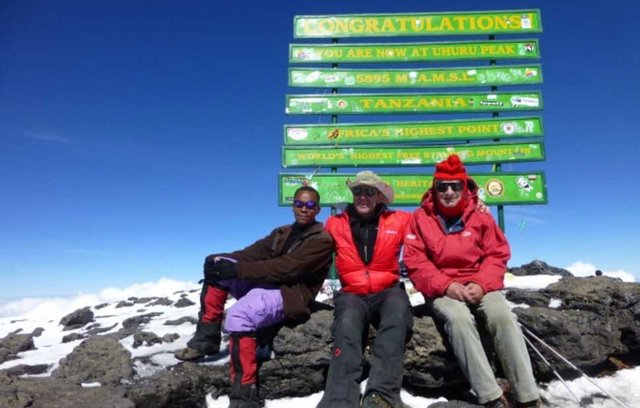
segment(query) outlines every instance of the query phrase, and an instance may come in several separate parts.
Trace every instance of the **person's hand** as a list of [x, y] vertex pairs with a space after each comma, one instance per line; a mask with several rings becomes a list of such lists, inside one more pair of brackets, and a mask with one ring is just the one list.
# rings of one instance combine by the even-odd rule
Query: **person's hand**
[[233, 279], [237, 277], [237, 269], [235, 263], [231, 261], [224, 259], [219, 259], [211, 261], [208, 258], [204, 265], [204, 272], [205, 282], [210, 284], [216, 282], [220, 280]]
[[465, 285], [465, 287], [470, 298], [472, 299], [470, 303], [475, 304], [479, 303], [482, 299], [484, 295], [484, 291], [481, 286], [475, 283], [471, 282]]
[[487, 213], [490, 211], [489, 208], [483, 200], [478, 199], [477, 210], [478, 211], [481, 213]]
[[467, 292], [467, 288], [462, 284], [457, 282], [452, 282], [447, 288], [445, 295], [451, 298], [462, 302], [466, 302], [471, 301], [471, 299]]

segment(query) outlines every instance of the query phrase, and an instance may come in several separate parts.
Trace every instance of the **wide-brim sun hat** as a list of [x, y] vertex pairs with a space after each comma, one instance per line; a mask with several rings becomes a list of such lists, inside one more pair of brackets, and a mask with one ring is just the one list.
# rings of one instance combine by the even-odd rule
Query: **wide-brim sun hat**
[[378, 175], [371, 171], [362, 171], [357, 173], [354, 180], [347, 179], [346, 184], [351, 191], [358, 186], [367, 186], [376, 188], [381, 193], [383, 198], [382, 202], [388, 205], [392, 203], [394, 198], [394, 191], [391, 185], [382, 180]]

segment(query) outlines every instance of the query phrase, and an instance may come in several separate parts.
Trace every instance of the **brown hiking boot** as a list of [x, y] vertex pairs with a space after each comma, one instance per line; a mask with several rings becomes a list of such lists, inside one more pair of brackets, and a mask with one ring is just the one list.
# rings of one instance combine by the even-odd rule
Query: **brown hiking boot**
[[362, 408], [392, 408], [392, 405], [388, 402], [379, 394], [375, 393], [371, 393], [365, 397], [361, 405]]
[[513, 407], [506, 398], [504, 394], [497, 399], [486, 403], [485, 402], [484, 407], [489, 408], [511, 408]]
[[206, 354], [196, 349], [189, 347], [185, 347], [187, 348], [180, 349], [175, 352], [174, 355], [175, 358], [182, 361], [192, 361], [200, 359], [206, 356]]
[[208, 355], [214, 355], [218, 354], [220, 350], [221, 334], [221, 326], [220, 322], [210, 322], [206, 323], [198, 322], [195, 334], [187, 343], [187, 347], [176, 351], [174, 355], [175, 358], [182, 361], [192, 361], [200, 359]]

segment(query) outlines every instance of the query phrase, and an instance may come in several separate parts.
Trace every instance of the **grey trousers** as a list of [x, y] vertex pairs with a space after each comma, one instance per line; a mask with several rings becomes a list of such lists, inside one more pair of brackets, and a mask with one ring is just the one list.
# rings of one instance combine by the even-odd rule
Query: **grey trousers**
[[531, 364], [522, 333], [517, 323], [517, 318], [511, 311], [501, 292], [491, 292], [486, 294], [478, 305], [471, 305], [445, 296], [435, 299], [431, 303], [435, 315], [444, 322], [446, 333], [461, 368], [481, 404], [500, 398], [502, 391], [496, 380], [483, 348], [476, 325], [476, 318], [485, 325], [492, 338], [496, 353], [506, 376], [513, 386], [515, 398], [518, 402], [530, 402], [540, 397], [532, 370]]

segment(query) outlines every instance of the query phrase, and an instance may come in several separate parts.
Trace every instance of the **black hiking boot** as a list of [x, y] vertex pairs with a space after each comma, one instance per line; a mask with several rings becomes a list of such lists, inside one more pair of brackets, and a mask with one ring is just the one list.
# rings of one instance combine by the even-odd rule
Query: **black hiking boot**
[[514, 408], [504, 395], [497, 399], [496, 400], [490, 401], [484, 404], [484, 407], [489, 408]]
[[187, 342], [187, 347], [176, 351], [174, 355], [175, 358], [182, 361], [192, 361], [200, 359], [208, 355], [213, 355], [218, 354], [220, 350], [221, 334], [221, 325], [220, 321], [215, 323], [198, 323], [196, 331], [192, 339]]
[[263, 403], [259, 398], [256, 384], [248, 384], [237, 387], [232, 386], [229, 398], [230, 398], [230, 403], [229, 408], [263, 408]]

